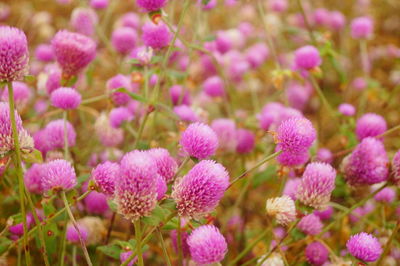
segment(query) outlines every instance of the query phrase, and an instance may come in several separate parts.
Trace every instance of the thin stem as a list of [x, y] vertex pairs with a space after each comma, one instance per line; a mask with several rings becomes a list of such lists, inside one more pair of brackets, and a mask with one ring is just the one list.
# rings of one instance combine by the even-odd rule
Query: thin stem
[[69, 204], [64, 190], [63, 192], [62, 190], [61, 194], [63, 201], [70, 219], [74, 227], [77, 232], [80, 242], [86, 261], [89, 266], [91, 266], [93, 265], [90, 259], [90, 257], [83, 239], [81, 234], [77, 223], [69, 206]]
[[234, 179], [231, 183], [229, 187], [230, 187], [238, 181], [243, 178], [249, 173], [253, 171], [258, 168], [265, 163], [275, 158], [280, 154], [281, 154], [281, 151], [278, 151], [266, 157], [251, 168], [247, 170], [239, 176]]
[[186, 157], [177, 170], [175, 174], [174, 179], [179, 175], [184, 168], [187, 163], [189, 162], [190, 158], [191, 157]]
[[107, 231], [107, 237], [106, 235], [105, 245], [107, 245], [109, 241], [111, 234], [112, 230], [115, 220], [116, 216], [116, 212], [113, 212], [110, 222], [110, 224]]
[[171, 266], [173, 264], [171, 264], [167, 249], [161, 232], [159, 228], [156, 229], [158, 230], [156, 230], [160, 240], [161, 245], [163, 252], [163, 253], [167, 266]]
[[81, 105], [85, 105], [95, 102], [105, 99], [106, 99], [110, 96], [107, 94], [103, 94], [101, 95], [92, 97], [82, 101], [81, 104]]
[[77, 248], [74, 244], [72, 248], [72, 264], [73, 266], [77, 266], [77, 262], [76, 258]]
[[142, 122], [139, 128], [138, 135], [137, 133], [137, 138], [135, 140], [134, 145], [135, 149], [136, 149], [142, 136], [144, 130], [145, 124], [146, 124], [148, 119], [151, 112], [148, 110], [147, 110], [144, 117]]
[[25, 204], [24, 200], [25, 194], [25, 190], [23, 178], [21, 159], [21, 153], [17, 128], [15, 114], [15, 109], [14, 96], [12, 82], [8, 82], [9, 107], [9, 111], [11, 123], [13, 140], [14, 141], [15, 161], [15, 166], [17, 174], [18, 179], [19, 195], [20, 205], [23, 222], [23, 247], [26, 259], [26, 264], [31, 265], [30, 254], [28, 247], [27, 222]]
[[318, 95], [323, 104], [326, 108], [330, 114], [333, 118], [336, 118], [335, 114], [333, 110], [323, 93], [317, 81], [314, 76], [310, 72], [310, 80], [313, 86], [317, 92]]
[[311, 26], [309, 22], [304, 8], [302, 4], [302, 0], [297, 0], [300, 10], [304, 19], [304, 20], [310, 39], [314, 46], [317, 44], [316, 39], [311, 28]]
[[63, 113], [64, 132], [64, 159], [67, 160], [68, 160], [69, 154], [69, 147], [68, 138], [67, 121], [67, 112], [66, 109]]
[[48, 260], [48, 258], [46, 246], [44, 238], [44, 234], [41, 222], [36, 212], [36, 208], [35, 207], [28, 191], [24, 191], [26, 192], [26, 196], [28, 200], [28, 203], [32, 211], [32, 213], [35, 222], [38, 227], [39, 235], [38, 233], [39, 237], [40, 244], [42, 249], [41, 249], [44, 261], [46, 266], [50, 266], [50, 264]]
[[143, 266], [144, 265], [142, 253], [142, 240], [141, 229], [141, 225], [140, 220], [136, 220], [138, 221], [134, 221], [135, 232], [136, 244], [136, 251], [138, 258], [138, 264], [139, 266]]
[[178, 256], [178, 265], [183, 265], [183, 261], [182, 244], [182, 238], [181, 223], [181, 219], [182, 218], [178, 217], [178, 223], [177, 234], [177, 238]]
[[[60, 266], [64, 266], [65, 262], [66, 244], [66, 239], [67, 223], [65, 223], [64, 226], [62, 233], [61, 246], [61, 247]], [[67, 215], [65, 212], [64, 218], [65, 222], [67, 219]]]
[[400, 221], [397, 221], [396, 227], [393, 230], [388, 240], [385, 245], [384, 250], [381, 256], [376, 265], [381, 265], [381, 263], [384, 258], [388, 252], [389, 250], [392, 246], [391, 244], [393, 240], [400, 228]]

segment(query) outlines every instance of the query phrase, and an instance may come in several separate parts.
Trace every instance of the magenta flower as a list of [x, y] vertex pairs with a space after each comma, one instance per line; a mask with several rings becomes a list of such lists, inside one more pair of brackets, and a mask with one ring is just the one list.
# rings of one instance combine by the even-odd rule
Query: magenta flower
[[367, 17], [359, 17], [354, 19], [351, 23], [351, 36], [355, 39], [364, 39], [368, 38], [372, 35], [373, 31], [373, 22], [371, 18]]
[[96, 166], [97, 167], [92, 170], [91, 176], [92, 178], [95, 182], [102, 192], [108, 196], [113, 196], [115, 191], [115, 186], [116, 182], [120, 175], [120, 168], [119, 164], [107, 161], [103, 163]]
[[287, 0], [269, 0], [268, 3], [269, 8], [274, 11], [277, 12], [283, 12], [288, 8], [288, 4]]
[[89, 233], [87, 228], [81, 224], [78, 224], [78, 226], [79, 234], [78, 232], [74, 226], [73, 227], [72, 223], [69, 223], [67, 226], [66, 235], [66, 239], [71, 243], [78, 244], [80, 243], [80, 239], [79, 235], [81, 236], [83, 241], [86, 242], [87, 242]]
[[218, 138], [215, 132], [208, 126], [204, 124], [200, 123], [194, 123], [189, 125], [185, 131], [183, 132], [180, 140], [180, 144], [183, 148], [183, 149], [189, 156], [194, 157], [198, 159], [203, 159], [213, 156], [218, 146]]
[[0, 26], [0, 68], [0, 82], [9, 82], [21, 79], [26, 73], [29, 59], [29, 54], [26, 36], [22, 31], [16, 28], [7, 26]]
[[384, 147], [381, 141], [371, 137], [367, 137], [362, 140], [360, 144], [358, 144], [351, 154], [346, 157], [345, 158], [342, 163], [342, 169], [344, 173], [346, 181], [352, 186], [365, 185], [371, 185], [385, 181], [388, 177], [388, 165], [389, 161]]
[[148, 152], [155, 162], [157, 167], [157, 173], [168, 183], [172, 181], [178, 168], [178, 166], [175, 159], [169, 154], [168, 150], [161, 148], [156, 148], [148, 150]]
[[268, 58], [270, 53], [268, 48], [265, 43], [261, 42], [255, 44], [247, 49], [245, 52], [246, 59], [252, 69], [255, 69], [261, 66]]
[[329, 149], [325, 148], [319, 148], [316, 155], [316, 161], [324, 162], [327, 163], [331, 164], [332, 163], [334, 158], [332, 153]]
[[212, 211], [218, 204], [229, 184], [229, 176], [226, 170], [222, 165], [210, 160], [203, 160], [197, 164], [182, 178], [177, 180], [174, 185], [172, 195], [177, 204], [179, 215], [186, 217], [200, 217]]
[[300, 183], [297, 193], [297, 197], [303, 204], [319, 209], [324, 209], [330, 200], [331, 194], [335, 187], [336, 172], [334, 168], [328, 164], [319, 162], [315, 162], [307, 165]]
[[164, 198], [165, 194], [166, 193], [168, 189], [167, 184], [163, 177], [159, 175], [157, 175], [156, 181], [157, 195], [157, 199], [158, 201]]
[[152, 23], [146, 23], [142, 28], [142, 39], [145, 46], [148, 46], [154, 49], [160, 49], [165, 47], [168, 46], [172, 39], [172, 34], [169, 29], [165, 24], [161, 23], [157, 24], [159, 25], [155, 25]]
[[[281, 165], [291, 167], [301, 165], [305, 163], [309, 160], [310, 156], [308, 151], [301, 152], [297, 153], [287, 152], [284, 151], [276, 157], [276, 159]], [[280, 145], [277, 145], [276, 150], [276, 151], [280, 151], [281, 149]]]
[[156, 205], [157, 199], [157, 167], [152, 157], [147, 152], [135, 150], [126, 154], [121, 161], [121, 170], [119, 178], [117, 178], [115, 194], [115, 199], [118, 206], [118, 212], [124, 216], [127, 219], [135, 221], [144, 216], [148, 216]]
[[75, 31], [79, 33], [87, 36], [91, 36], [94, 35], [95, 31], [96, 24], [98, 24], [98, 17], [96, 13], [93, 9], [89, 8], [82, 7], [78, 7], [73, 10], [71, 15], [70, 24], [74, 30]]
[[346, 244], [347, 249], [351, 255], [363, 261], [368, 262], [374, 262], [379, 258], [382, 253], [382, 249], [380, 244], [377, 238], [370, 234], [364, 233], [366, 232], [361, 232], [361, 233], [354, 235], [350, 237]]
[[296, 153], [300, 153], [308, 150], [311, 146], [316, 138], [316, 132], [312, 124], [308, 119], [304, 118], [293, 118], [282, 122], [277, 131], [278, 144], [281, 150], [285, 152]]
[[192, 231], [192, 232], [188, 238], [187, 241], [192, 259], [197, 263], [201, 265], [206, 264], [216, 263], [222, 261], [226, 254], [228, 249], [226, 241], [224, 237], [216, 227], [212, 225], [203, 225]]
[[55, 55], [57, 61], [61, 67], [64, 73], [67, 77], [72, 76], [78, 74], [82, 70], [95, 58], [96, 54], [96, 43], [90, 38], [78, 33], [73, 33], [66, 30], [61, 30], [56, 34], [52, 40], [51, 44], [53, 48]]
[[[65, 132], [64, 125], [64, 121], [63, 119], [59, 119], [50, 122], [46, 125], [45, 130], [46, 133], [49, 150], [61, 149], [64, 148], [65, 141], [64, 138]], [[70, 122], [66, 121], [67, 133], [67, 138], [68, 146], [70, 147], [75, 146], [76, 142], [76, 135], [77, 137], [75, 130], [73, 126]]]
[[33, 164], [25, 173], [24, 178], [24, 182], [27, 189], [30, 193], [41, 194], [43, 193], [42, 178], [44, 173], [43, 168], [44, 170], [44, 165], [42, 164]]
[[88, 213], [103, 215], [104, 214], [109, 210], [109, 207], [107, 201], [107, 197], [105, 194], [94, 191], [92, 191], [85, 197], [84, 202], [85, 206]]
[[297, 228], [305, 234], [313, 236], [319, 234], [322, 230], [323, 225], [319, 217], [314, 214], [310, 214], [305, 216], [304, 216], [297, 225]]
[[[26, 83], [18, 81], [13, 81], [15, 82], [12, 82], [14, 97], [15, 105], [17, 110], [19, 111], [24, 110], [29, 101], [32, 97], [32, 93], [31, 90]], [[8, 89], [5, 89], [1, 97], [1, 100], [8, 102], [9, 98], [8, 91]]]
[[[128, 77], [121, 74], [119, 74], [107, 80], [106, 86], [109, 91], [112, 91], [120, 88], [124, 88], [128, 90], [129, 92], [131, 89], [131, 85], [130, 80]], [[125, 93], [121, 92], [112, 92], [111, 97], [114, 103], [119, 106], [122, 105], [126, 105], [129, 101], [131, 99], [129, 95]]]
[[292, 178], [294, 179], [290, 179], [287, 181], [283, 190], [283, 195], [286, 195], [292, 198], [292, 200], [296, 200], [297, 198], [297, 194], [298, 188], [300, 184], [301, 180], [300, 178]]
[[93, 8], [98, 9], [102, 9], [106, 8], [109, 4], [109, 0], [91, 0], [90, 2], [90, 6]]
[[69, 190], [73, 188], [77, 183], [77, 179], [76, 174], [74, 169], [68, 161], [60, 159], [52, 161], [45, 164], [43, 167], [42, 185], [45, 192], [52, 190]]
[[312, 265], [320, 266], [321, 265], [328, 261], [329, 256], [329, 252], [325, 246], [319, 242], [315, 241], [306, 246], [305, 253], [308, 262]]
[[392, 164], [393, 178], [395, 183], [399, 186], [400, 186], [400, 150], [398, 151], [397, 151], [392, 160]]
[[203, 86], [203, 89], [206, 94], [211, 97], [223, 97], [225, 94], [224, 83], [222, 79], [218, 76], [212, 76], [205, 80], [202, 86]]
[[62, 74], [60, 69], [57, 67], [52, 67], [51, 69], [47, 71], [47, 78], [48, 76], [46, 83], [46, 90], [49, 95], [55, 90], [61, 87], [61, 78]]
[[371, 113], [367, 113], [362, 116], [357, 120], [356, 127], [356, 133], [357, 137], [360, 141], [365, 138], [368, 137], [375, 137], [383, 133], [387, 130], [387, 125], [385, 119], [381, 116], [377, 114]]
[[174, 106], [175, 105], [179, 105], [181, 104], [190, 105], [191, 103], [189, 91], [183, 88], [182, 86], [178, 85], [174, 85], [169, 89], [171, 100]]
[[138, 38], [137, 34], [135, 30], [129, 27], [121, 27], [114, 30], [111, 37], [111, 42], [115, 50], [122, 54], [127, 54], [132, 50], [134, 49], [137, 43], [138, 39]]
[[352, 116], [354, 115], [356, 111], [354, 106], [350, 104], [346, 103], [343, 103], [339, 105], [338, 109], [340, 113], [346, 116]]
[[322, 61], [318, 49], [313, 46], [309, 45], [300, 48], [295, 51], [295, 65], [299, 68], [303, 70], [310, 70], [317, 67], [321, 65]]
[[[120, 255], [120, 262], [122, 263], [126, 261], [132, 254], [132, 251], [128, 251], [126, 252], [122, 252]], [[133, 266], [137, 260], [138, 259], [136, 255], [128, 264], [128, 266]]]
[[230, 152], [235, 151], [237, 144], [237, 134], [236, 125], [234, 121], [230, 119], [220, 118], [222, 119], [216, 119], [212, 121], [211, 126], [212, 129], [216, 134], [218, 138], [218, 142], [219, 144], [218, 148], [222, 151], [226, 152]]
[[312, 89], [313, 88], [308, 85], [303, 85], [296, 82], [291, 82], [287, 88], [285, 92], [286, 92], [286, 95], [289, 105], [299, 110], [303, 110], [306, 106], [309, 100], [312, 93]]
[[195, 122], [199, 121], [199, 117], [198, 116], [195, 112], [190, 106], [182, 104], [183, 105], [178, 105], [173, 107], [173, 110], [176, 115], [183, 121], [190, 122]]
[[374, 196], [374, 199], [379, 202], [386, 203], [390, 204], [391, 203], [395, 200], [397, 195], [396, 194], [396, 190], [393, 190], [395, 189], [388, 187], [386, 187], [383, 189]]
[[65, 87], [61, 87], [52, 92], [51, 97], [51, 101], [52, 105], [58, 108], [66, 110], [76, 109], [80, 104], [82, 99], [80, 93], [74, 89], [72, 88]]
[[52, 46], [48, 44], [41, 44], [37, 46], [35, 50], [35, 56], [37, 60], [44, 62], [50, 62], [54, 60], [54, 54]]
[[329, 23], [329, 27], [334, 30], [339, 31], [344, 27], [346, 23], [346, 19], [344, 15], [341, 12], [337, 11], [332, 11], [334, 12], [330, 12], [330, 17], [328, 23]]
[[168, 0], [137, 0], [136, 2], [139, 7], [147, 12], [156, 11], [162, 8], [166, 5], [167, 1]]
[[134, 116], [133, 115], [129, 109], [125, 107], [118, 107], [113, 109], [112, 109], [109, 115], [109, 117], [110, 123], [113, 128], [117, 128], [121, 127], [123, 123], [127, 123], [133, 120]]
[[237, 142], [236, 151], [237, 152], [241, 154], [246, 154], [252, 152], [255, 146], [255, 137], [254, 133], [249, 130], [243, 129], [238, 129], [236, 133], [237, 138]]
[[326, 209], [322, 210], [317, 210], [313, 212], [316, 215], [321, 219], [321, 221], [329, 220], [331, 217], [334, 211], [333, 207], [329, 206]]

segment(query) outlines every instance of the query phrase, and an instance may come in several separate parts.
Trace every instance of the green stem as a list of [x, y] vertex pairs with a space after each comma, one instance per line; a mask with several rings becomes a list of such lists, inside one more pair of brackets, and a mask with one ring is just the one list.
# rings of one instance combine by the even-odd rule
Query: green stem
[[107, 94], [103, 94], [101, 95], [92, 97], [82, 101], [81, 104], [81, 105], [85, 105], [95, 102], [105, 99], [106, 99], [110, 96]]
[[143, 266], [144, 265], [142, 253], [142, 241], [141, 228], [141, 224], [140, 220], [136, 220], [138, 221], [134, 221], [135, 234], [136, 242], [136, 251], [138, 258], [138, 264], [139, 266]]
[[67, 121], [67, 112], [65, 109], [63, 113], [64, 131], [64, 159], [67, 160], [68, 160], [69, 154], [69, 147], [68, 138]]
[[300, 10], [304, 19], [304, 20], [310, 39], [314, 46], [318, 45], [317, 44], [316, 39], [311, 28], [311, 26], [308, 20], [308, 18], [306, 14], [305, 10], [302, 4], [302, 0], [297, 0]]
[[187, 163], [189, 162], [190, 158], [191, 157], [186, 157], [177, 170], [173, 179], [175, 179], [181, 172], [184, 168]]
[[[67, 223], [65, 223], [64, 226], [62, 233], [62, 238], [60, 242], [61, 246], [61, 247], [60, 266], [64, 266], [65, 262], [66, 243], [66, 239]], [[67, 215], [65, 212], [64, 219], [66, 222], [67, 220]]]
[[25, 194], [25, 190], [23, 178], [21, 159], [21, 153], [18, 134], [15, 115], [15, 109], [14, 96], [12, 82], [8, 82], [9, 107], [9, 111], [11, 123], [13, 140], [14, 141], [15, 161], [15, 166], [17, 174], [18, 179], [19, 195], [20, 205], [23, 222], [23, 247], [26, 259], [26, 264], [31, 265], [30, 254], [28, 247], [28, 240], [27, 229], [28, 231], [27, 222], [25, 204], [24, 196]]
[[397, 221], [396, 227], [393, 230], [388, 240], [385, 245], [384, 250], [376, 265], [382, 265], [381, 263], [391, 247], [392, 247], [391, 243], [392, 243], [400, 228], [400, 221]]
[[135, 140], [134, 144], [134, 148], [136, 149], [142, 136], [144, 129], [145, 126], [148, 120], [149, 116], [151, 112], [148, 110], [147, 110], [144, 117], [142, 122], [139, 128], [139, 130], [137, 134], [137, 138]]
[[178, 265], [183, 266], [183, 261], [182, 244], [182, 238], [181, 223], [181, 219], [182, 218], [178, 217], [178, 223], [177, 234], [177, 238], [178, 256]]
[[156, 230], [160, 240], [161, 245], [163, 252], [163, 253], [167, 266], [171, 266], [171, 264], [167, 249], [161, 232], [159, 228], [156, 229], [158, 230]]
[[229, 187], [230, 187], [238, 181], [243, 178], [249, 173], [253, 171], [258, 168], [265, 163], [275, 158], [280, 154], [281, 154], [281, 151], [278, 151], [266, 157], [251, 168], [247, 170], [239, 176], [234, 179], [231, 183]]
[[333, 110], [323, 93], [317, 81], [314, 76], [310, 72], [310, 80], [313, 86], [317, 92], [318, 95], [323, 104], [326, 108], [332, 117], [332, 118], [336, 118], [335, 112]]
[[78, 265], [77, 262], [76, 258], [77, 248], [75, 245], [73, 245], [72, 250], [72, 264], [73, 266], [77, 266]]
[[93, 265], [90, 259], [90, 257], [83, 239], [81, 234], [77, 223], [69, 206], [69, 204], [66, 196], [65, 191], [62, 191], [61, 194], [64, 204], [70, 219], [74, 227], [77, 232], [80, 242], [86, 261], [89, 266], [91, 266]]

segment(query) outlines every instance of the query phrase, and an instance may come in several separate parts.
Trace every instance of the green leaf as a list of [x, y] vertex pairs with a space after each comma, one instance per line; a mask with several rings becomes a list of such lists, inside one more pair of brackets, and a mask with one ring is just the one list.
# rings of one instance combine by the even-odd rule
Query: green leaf
[[167, 214], [168, 216], [169, 211], [162, 208], [161, 206], [157, 205], [152, 212], [151, 216], [146, 217], [142, 218], [143, 223], [153, 226], [158, 226], [165, 218]]
[[97, 247], [97, 249], [106, 255], [115, 259], [119, 259], [120, 254], [122, 251], [122, 249], [118, 246], [114, 244], [110, 244], [112, 245], [106, 245]]
[[77, 180], [78, 184], [81, 184], [85, 182], [91, 175], [89, 174], [86, 174], [79, 176]]
[[5, 237], [1, 237], [3, 238], [0, 238], [0, 255], [1, 255], [8, 250], [8, 246], [13, 242], [11, 240]]
[[163, 209], [168, 210], [172, 212], [172, 211], [176, 210], [176, 204], [174, 200], [172, 199], [165, 199], [160, 205]]
[[253, 180], [253, 188], [257, 188], [259, 186], [263, 183], [272, 178], [276, 175], [276, 166], [274, 165], [270, 165], [263, 171], [255, 174]]
[[117, 205], [113, 200], [109, 200], [107, 201], [110, 208], [113, 212], [116, 212], [117, 210]]
[[33, 151], [29, 153], [23, 153], [22, 156], [23, 161], [27, 162], [28, 163], [43, 163], [43, 159], [42, 154], [39, 150], [35, 149], [33, 149]]
[[120, 88], [115, 91], [128, 94], [132, 99], [133, 99], [143, 103], [147, 103], [148, 102], [147, 99], [140, 95], [129, 91], [125, 88]]
[[178, 228], [178, 219], [179, 218], [175, 217], [169, 221], [163, 226], [163, 230], [168, 230], [166, 231], [173, 230], [174, 230]]
[[36, 81], [36, 77], [32, 75], [27, 75], [24, 77], [24, 81], [30, 83], [34, 83]]

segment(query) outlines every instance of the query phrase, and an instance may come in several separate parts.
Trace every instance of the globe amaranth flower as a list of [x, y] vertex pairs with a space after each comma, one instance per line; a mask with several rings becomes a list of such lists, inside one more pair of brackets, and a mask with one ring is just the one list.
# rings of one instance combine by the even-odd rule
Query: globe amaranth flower
[[296, 210], [294, 201], [288, 196], [284, 195], [285, 196], [268, 199], [266, 203], [266, 210], [268, 215], [275, 217], [278, 224], [285, 226], [292, 222], [296, 219]]
[[117, 178], [115, 194], [115, 198], [118, 208], [118, 212], [124, 216], [127, 219], [134, 221], [140, 219], [141, 217], [149, 215], [156, 205], [157, 199], [157, 167], [152, 157], [147, 152], [135, 150], [126, 154], [121, 161], [121, 173], [119, 178]]
[[68, 161], [61, 159], [51, 161], [45, 164], [43, 167], [42, 185], [45, 192], [52, 190], [69, 190], [73, 188], [77, 183], [77, 179], [76, 174], [74, 169]]
[[41, 194], [43, 193], [42, 179], [44, 171], [44, 165], [42, 164], [34, 164], [25, 172], [24, 177], [24, 182], [27, 189], [30, 193]]
[[277, 131], [277, 135], [278, 145], [283, 152], [298, 153], [304, 152], [310, 148], [316, 138], [316, 131], [311, 123], [308, 119], [304, 118], [293, 118], [282, 122]]
[[400, 186], [400, 150], [398, 151], [397, 151], [392, 160], [392, 165], [393, 179], [396, 185], [399, 186]]
[[340, 113], [346, 116], [352, 116], [354, 115], [356, 111], [354, 106], [350, 104], [346, 103], [343, 103], [339, 105], [338, 109]]
[[314, 214], [311, 214], [304, 216], [297, 225], [297, 228], [304, 233], [308, 235], [315, 235], [319, 234], [322, 230], [323, 225], [319, 217]]
[[84, 202], [87, 212], [89, 213], [101, 215], [105, 214], [109, 209], [109, 208], [106, 195], [102, 193], [94, 191], [92, 191], [84, 198]]
[[252, 69], [255, 69], [259, 67], [268, 59], [269, 55], [269, 50], [265, 43], [261, 42], [255, 44], [247, 49], [245, 52], [246, 59]]
[[356, 133], [357, 137], [360, 141], [365, 138], [368, 137], [375, 137], [383, 133], [387, 130], [387, 125], [385, 120], [382, 116], [372, 113], [369, 113], [365, 114], [357, 120], [356, 127]]
[[[282, 166], [286, 166], [291, 167], [301, 165], [305, 163], [309, 160], [310, 156], [308, 151], [301, 152], [297, 153], [287, 152], [289, 151], [284, 151], [279, 154], [276, 158], [276, 159]], [[277, 145], [275, 151], [281, 151], [281, 149], [280, 145]]]
[[317, 210], [313, 212], [316, 215], [321, 219], [321, 221], [329, 220], [330, 219], [332, 215], [334, 210], [333, 207], [329, 206], [328, 207], [322, 210]]
[[79, 244], [80, 242], [80, 235], [82, 238], [83, 242], [85, 242], [86, 244], [88, 237], [88, 228], [85, 228], [87, 227], [83, 225], [78, 223], [77, 228], [78, 226], [79, 234], [78, 232], [72, 223], [68, 223], [66, 233], [66, 238], [68, 242], [75, 244]]
[[312, 90], [313, 90], [311, 86], [307, 84], [303, 85], [299, 83], [295, 82], [291, 82], [288, 86], [285, 91], [288, 102], [290, 106], [299, 110], [303, 110], [306, 106], [310, 99], [312, 94]]
[[329, 149], [325, 148], [319, 148], [316, 155], [316, 161], [318, 161], [331, 164], [333, 161], [333, 156], [332, 152]]
[[[106, 86], [108, 91], [112, 91], [120, 88], [124, 88], [128, 90], [129, 91], [131, 91], [131, 85], [130, 80], [128, 77], [121, 74], [117, 74], [119, 75], [114, 76], [108, 80], [107, 81]], [[128, 94], [121, 92], [112, 92], [111, 97], [114, 103], [119, 106], [127, 104], [131, 98]]]
[[82, 70], [95, 58], [96, 54], [96, 43], [90, 38], [84, 35], [77, 33], [70, 32], [66, 30], [62, 30], [57, 32], [51, 42], [55, 55], [57, 61], [61, 67], [64, 74], [68, 77], [73, 76], [77, 74]]
[[202, 86], [203, 86], [203, 89], [206, 94], [211, 97], [223, 97], [225, 94], [224, 83], [222, 79], [218, 76], [212, 76], [205, 80]]
[[50, 69], [46, 71], [47, 75], [47, 80], [45, 85], [47, 93], [50, 95], [52, 92], [60, 87], [61, 87], [61, 79], [62, 73], [59, 67], [51, 67]]
[[255, 145], [255, 137], [254, 133], [249, 130], [245, 129], [238, 129], [236, 133], [237, 138], [237, 142], [236, 151], [237, 152], [241, 154], [245, 154], [249, 153], [254, 149]]
[[327, 205], [330, 200], [331, 194], [335, 187], [335, 183], [336, 173], [335, 169], [331, 165], [324, 163], [319, 162], [315, 162], [307, 165], [302, 177], [297, 193], [297, 199], [301, 201], [305, 205], [313, 207], [319, 209], [324, 209]]
[[156, 11], [162, 8], [166, 5], [168, 0], [137, 0], [136, 2], [139, 8], [140, 8], [148, 12]]
[[216, 227], [212, 225], [203, 225], [192, 231], [187, 240], [192, 260], [201, 265], [206, 264], [216, 263], [222, 261], [226, 254], [228, 249], [227, 243], [224, 237]]
[[381, 141], [371, 137], [366, 137], [356, 147], [351, 154], [344, 158], [342, 164], [342, 170], [346, 180], [351, 186], [366, 185], [371, 185], [385, 181], [388, 177], [389, 170], [388, 169], [388, 165], [389, 161], [384, 147]]
[[351, 25], [351, 36], [355, 39], [365, 39], [369, 38], [372, 34], [373, 30], [373, 22], [371, 18], [367, 17], [359, 17], [352, 20]]
[[198, 116], [195, 112], [190, 106], [182, 104], [183, 105], [178, 105], [173, 107], [173, 110], [176, 115], [183, 121], [190, 122], [195, 122], [199, 121], [199, 117]]
[[[49, 149], [50, 150], [60, 149], [64, 148], [65, 141], [64, 137], [65, 133], [65, 124], [63, 119], [59, 119], [50, 122], [46, 125], [45, 129], [47, 141]], [[76, 143], [76, 135], [77, 137], [75, 130], [73, 126], [70, 122], [66, 121], [67, 134], [67, 138], [68, 146], [71, 147], [75, 145]]]
[[127, 54], [134, 49], [138, 41], [138, 37], [136, 31], [130, 27], [121, 27], [114, 30], [111, 37], [111, 42], [115, 50], [122, 54]]
[[283, 190], [283, 195], [285, 195], [289, 196], [292, 200], [296, 200], [297, 198], [297, 194], [298, 188], [300, 184], [301, 180], [300, 178], [294, 178], [287, 180], [287, 181]]
[[194, 157], [198, 159], [204, 159], [214, 155], [216, 150], [218, 146], [218, 138], [215, 132], [208, 126], [202, 123], [194, 123], [189, 125], [185, 131], [181, 134], [180, 144], [183, 148], [183, 149], [189, 156]]
[[119, 21], [122, 27], [130, 27], [134, 29], [139, 29], [140, 23], [141, 25], [141, 20], [137, 13], [131, 12], [127, 12], [129, 13], [126, 13], [121, 17]]
[[51, 45], [47, 44], [41, 44], [37, 46], [35, 50], [35, 58], [40, 61], [45, 62], [50, 62], [54, 60], [55, 58], [53, 50]]
[[325, 246], [319, 242], [315, 241], [306, 246], [305, 255], [308, 262], [312, 265], [320, 266], [321, 265], [328, 261], [329, 256], [329, 252]]
[[132, 121], [134, 117], [130, 110], [126, 107], [118, 107], [111, 110], [109, 116], [110, 123], [113, 128], [117, 128], [121, 127], [124, 122], [128, 122]]
[[23, 31], [13, 27], [5, 26], [0, 26], [0, 82], [9, 82], [21, 79], [26, 73], [29, 59], [29, 54], [26, 36]]
[[379, 202], [386, 203], [391, 203], [395, 200], [397, 195], [396, 194], [396, 190], [392, 188], [388, 187], [386, 187], [384, 188], [374, 196], [374, 199]]
[[200, 217], [212, 211], [218, 204], [229, 184], [229, 176], [225, 168], [220, 164], [210, 160], [203, 160], [197, 164], [182, 178], [176, 181], [173, 188], [172, 197], [176, 202], [179, 215], [185, 217]]
[[212, 121], [211, 126], [212, 129], [216, 134], [218, 138], [218, 144], [219, 142], [218, 148], [222, 151], [226, 152], [230, 152], [235, 151], [237, 144], [237, 134], [236, 126], [234, 121], [230, 119], [220, 118], [222, 119], [216, 119]]
[[174, 104], [172, 105], [178, 105], [182, 104], [189, 105], [191, 104], [190, 94], [189, 91], [184, 88], [180, 85], [175, 85], [171, 87], [170, 87], [169, 91], [172, 103]]
[[168, 46], [172, 39], [172, 34], [169, 29], [164, 23], [160, 23], [156, 25], [152, 23], [146, 23], [142, 28], [142, 39], [145, 46], [148, 46], [154, 49], [160, 49], [165, 47]]
[[295, 64], [299, 69], [306, 70], [310, 70], [315, 68], [321, 65], [322, 61], [318, 49], [313, 46], [309, 45], [300, 48], [295, 51]]
[[330, 18], [328, 22], [330, 28], [336, 31], [340, 31], [344, 27], [346, 23], [346, 19], [344, 15], [341, 12], [337, 11], [333, 11], [331, 12], [330, 13]]
[[287, 0], [269, 0], [268, 2], [268, 6], [272, 11], [279, 12], [283, 12], [288, 8], [288, 4]]
[[61, 109], [66, 110], [76, 109], [80, 104], [82, 99], [80, 93], [74, 89], [66, 87], [62, 87], [57, 89], [51, 93], [51, 98], [50, 98], [52, 105], [56, 107]]
[[84, 7], [78, 7], [73, 10], [71, 15], [70, 24], [74, 30], [75, 31], [81, 34], [88, 36], [90, 36], [94, 35], [98, 21], [98, 17], [96, 13], [93, 9]]
[[109, 4], [109, 0], [91, 0], [90, 2], [90, 6], [95, 9], [102, 9], [106, 8]]
[[[20, 111], [24, 110], [32, 96], [32, 92], [28, 85], [24, 82], [14, 81], [13, 83], [12, 81], [14, 100], [17, 111], [22, 112]], [[8, 102], [9, 98], [8, 91], [8, 89], [5, 89], [2, 94], [1, 96], [1, 100]]]
[[[187, 239], [189, 235], [186, 231], [182, 231], [181, 234], [181, 242], [182, 254], [184, 257], [188, 257], [190, 256], [190, 252], [189, 247], [187, 243]], [[174, 249], [175, 253], [178, 253], [178, 247], [177, 234], [177, 230], [171, 230], [170, 235], [171, 240], [173, 249]]]
[[169, 151], [163, 148], [155, 148], [148, 150], [148, 152], [155, 162], [157, 167], [157, 173], [168, 183], [172, 181], [175, 176], [178, 166], [176, 160], [170, 155]]
[[[14, 149], [14, 140], [12, 134], [12, 129], [11, 124], [9, 107], [8, 103], [0, 102], [0, 157], [2, 157], [6, 154]], [[18, 136], [20, 147], [22, 151], [26, 151], [28, 152], [32, 150], [34, 146], [33, 138], [29, 134], [23, 127], [21, 118], [16, 110], [15, 112], [16, 127], [18, 132]]]
[[110, 123], [109, 119], [105, 113], [102, 113], [97, 119], [94, 126], [95, 130], [95, 132], [97, 135], [100, 141], [104, 146], [109, 147], [113, 147], [117, 146], [122, 142], [124, 137], [124, 133], [122, 129], [120, 128], [113, 128]]
[[374, 262], [380, 257], [382, 253], [382, 249], [380, 244], [377, 238], [370, 234], [363, 232], [361, 232], [350, 237], [346, 244], [347, 249], [351, 255], [363, 261], [368, 262]]
[[95, 182], [102, 192], [108, 196], [113, 196], [115, 191], [115, 187], [116, 181], [119, 178], [120, 174], [120, 168], [119, 164], [107, 161], [98, 165], [92, 170], [91, 177]]

